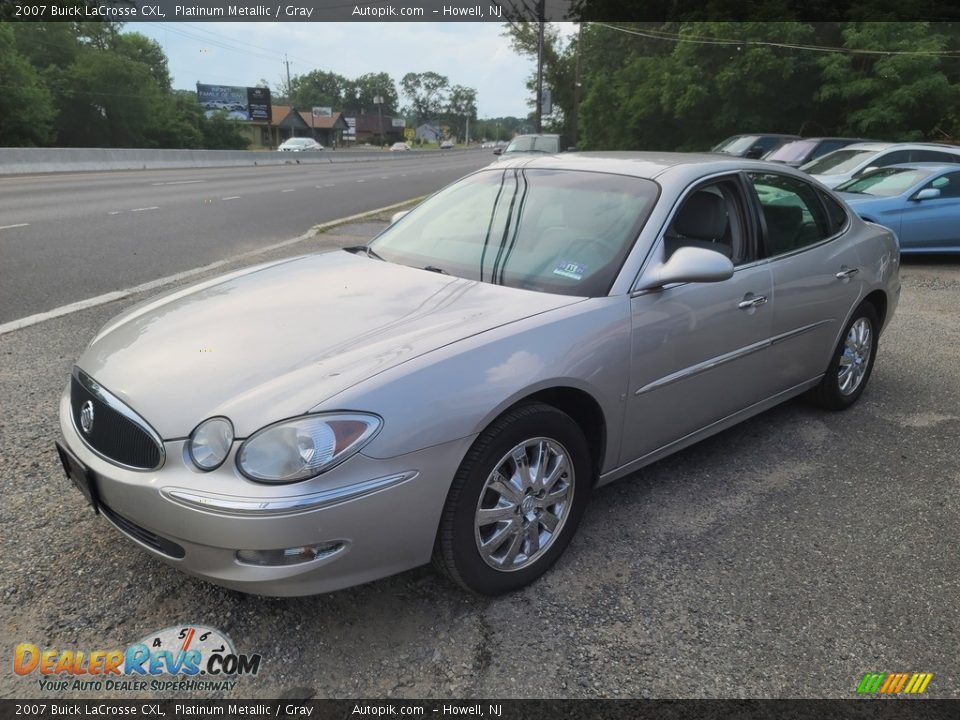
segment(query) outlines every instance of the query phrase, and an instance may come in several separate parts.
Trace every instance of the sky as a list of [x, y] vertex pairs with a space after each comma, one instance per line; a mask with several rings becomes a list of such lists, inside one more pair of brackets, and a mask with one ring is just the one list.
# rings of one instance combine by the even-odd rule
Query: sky
[[283, 54], [289, 56], [291, 76], [319, 69], [352, 78], [370, 72], [387, 72], [398, 82], [406, 73], [433, 71], [448, 77], [451, 85], [463, 85], [477, 89], [478, 117], [525, 116], [530, 112], [525, 82], [536, 67], [535, 60], [514, 53], [500, 23], [398, 23], [394, 22], [314, 23], [249, 23], [243, 22], [159, 23], [139, 22], [125, 27], [157, 40], [165, 50], [175, 89], [195, 89], [196, 83], [253, 86], [264, 78], [272, 88], [278, 86], [287, 73]]

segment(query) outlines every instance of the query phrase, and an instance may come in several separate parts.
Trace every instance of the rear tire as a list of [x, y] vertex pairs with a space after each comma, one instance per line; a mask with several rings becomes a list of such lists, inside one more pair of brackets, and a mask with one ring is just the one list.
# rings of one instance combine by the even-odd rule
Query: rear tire
[[436, 569], [466, 590], [485, 595], [496, 595], [516, 590], [536, 580], [560, 557], [574, 534], [586, 507], [593, 480], [592, 465], [588, 443], [578, 425], [566, 414], [551, 406], [537, 403], [519, 406], [494, 421], [475, 441], [455, 475], [440, 522], [433, 558]]
[[820, 383], [808, 393], [808, 397], [813, 403], [826, 410], [838, 411], [847, 409], [858, 400], [869, 380], [877, 356], [879, 332], [879, 321], [875, 308], [866, 301], [857, 308], [844, 330], [827, 370]]

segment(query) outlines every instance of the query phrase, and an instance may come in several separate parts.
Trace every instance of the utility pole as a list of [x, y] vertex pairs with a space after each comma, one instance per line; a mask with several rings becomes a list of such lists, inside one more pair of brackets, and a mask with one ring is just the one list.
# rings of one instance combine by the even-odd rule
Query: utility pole
[[544, 43], [545, 7], [545, 0], [539, 0], [538, 7], [538, 19], [539, 23], [538, 40], [537, 81], [536, 106], [536, 133], [542, 133], [542, 111], [543, 89], [543, 65]]
[[287, 55], [285, 52], [285, 57], [284, 64], [286, 65], [287, 89], [288, 101], [292, 100], [291, 99], [291, 85], [290, 66], [290, 62], [287, 57]]
[[582, 32], [584, 23], [582, 22], [578, 26], [577, 47], [576, 63], [575, 72], [574, 96], [572, 125], [572, 142], [575, 148], [578, 144], [578, 119], [580, 95], [581, 83], [581, 60], [583, 47], [582, 46]]
[[378, 110], [378, 133], [379, 137], [378, 140], [381, 146], [383, 143], [383, 135], [382, 112], [383, 96], [378, 95], [374, 97], [374, 102], [377, 106]]

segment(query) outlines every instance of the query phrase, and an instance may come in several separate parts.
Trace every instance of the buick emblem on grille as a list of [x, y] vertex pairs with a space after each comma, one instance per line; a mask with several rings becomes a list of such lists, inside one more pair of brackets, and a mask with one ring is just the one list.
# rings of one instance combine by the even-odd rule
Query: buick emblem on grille
[[87, 400], [82, 406], [80, 413], [80, 422], [81, 428], [87, 435], [91, 432], [94, 420], [94, 409], [92, 401]]

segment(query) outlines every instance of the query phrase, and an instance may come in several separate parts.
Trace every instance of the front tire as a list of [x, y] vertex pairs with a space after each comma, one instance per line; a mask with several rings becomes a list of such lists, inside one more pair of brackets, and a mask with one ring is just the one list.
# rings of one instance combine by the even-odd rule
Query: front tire
[[477, 438], [455, 475], [442, 515], [434, 552], [434, 565], [451, 580], [468, 590], [485, 595], [497, 595], [518, 589], [536, 580], [561, 556], [575, 532], [587, 503], [593, 478], [590, 450], [581, 429], [568, 415], [546, 404], [529, 404], [515, 408], [497, 419]]
[[879, 332], [879, 321], [875, 308], [869, 303], [863, 303], [854, 312], [843, 333], [826, 372], [819, 385], [811, 390], [809, 396], [814, 403], [824, 409], [834, 411], [845, 410], [856, 402], [865, 388], [869, 379], [877, 356]]

